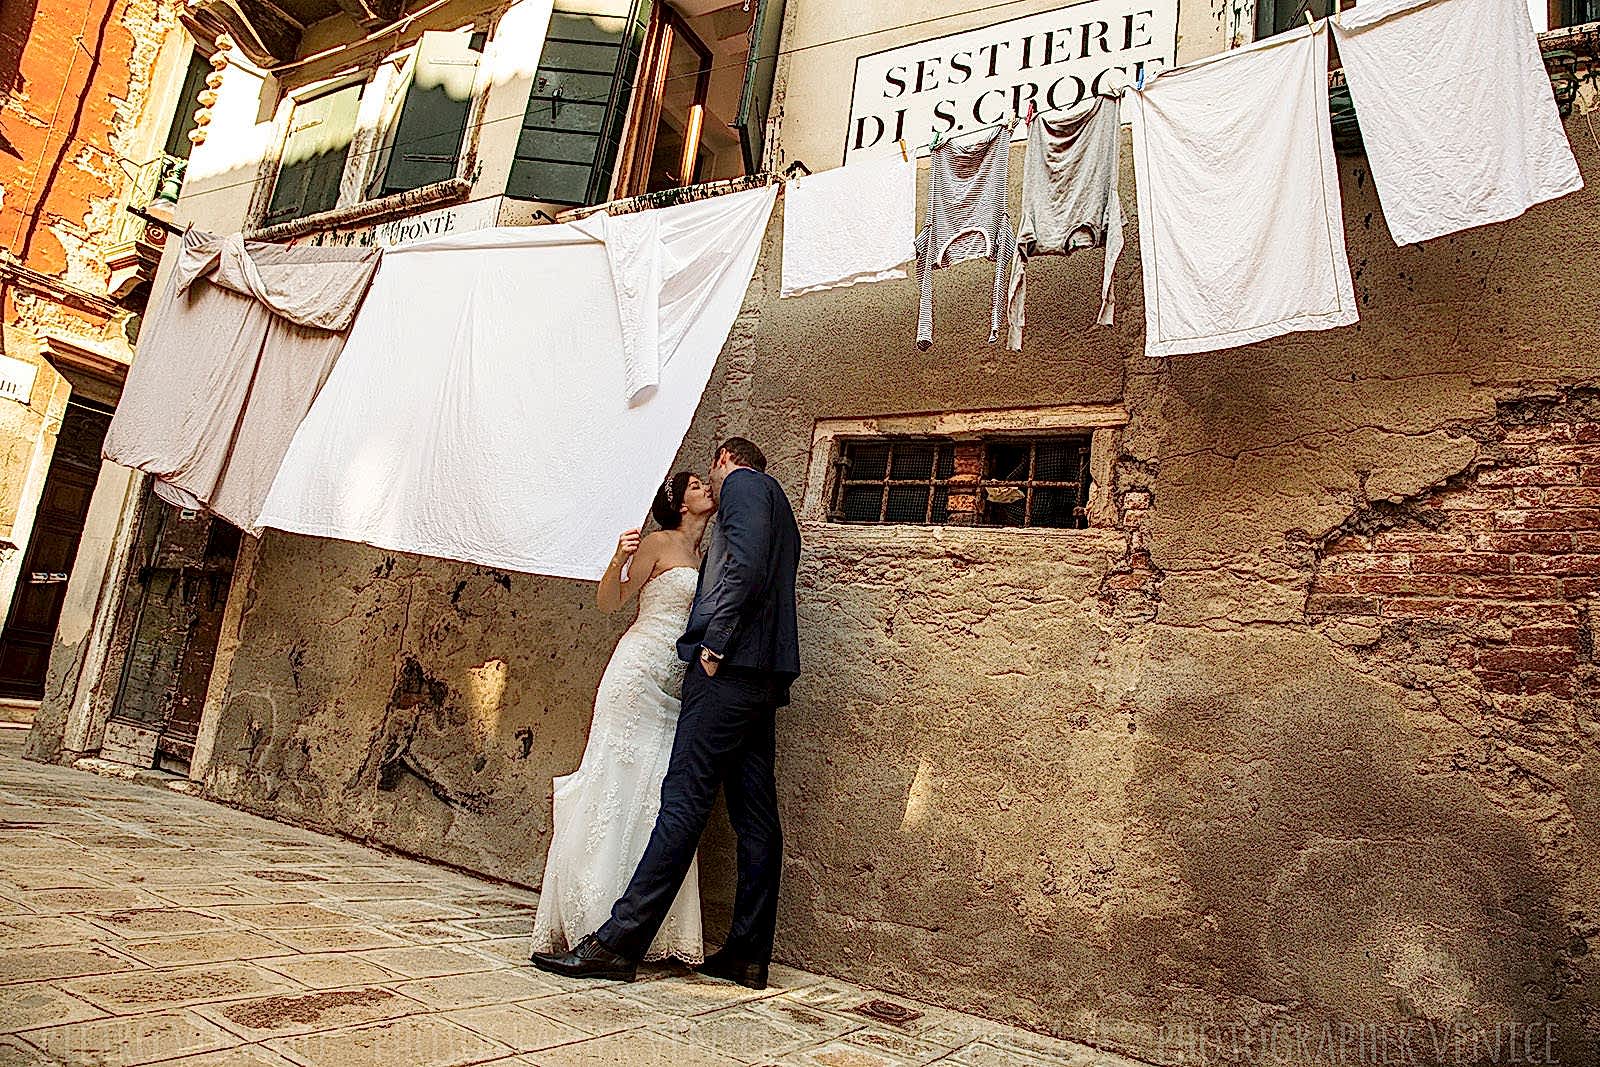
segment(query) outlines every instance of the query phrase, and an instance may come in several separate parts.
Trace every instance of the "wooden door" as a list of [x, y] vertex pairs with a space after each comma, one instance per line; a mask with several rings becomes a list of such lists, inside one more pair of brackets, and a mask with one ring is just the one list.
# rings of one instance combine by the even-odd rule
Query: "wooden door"
[[130, 576], [131, 634], [107, 731], [116, 730], [130, 756], [136, 755], [140, 764], [179, 769], [191, 759], [211, 674], [241, 534], [229, 524], [201, 513], [176, 509], [147, 491], [144, 505], [147, 527], [136, 560], [140, 564]]
[[64, 416], [4, 629], [0, 633], [0, 696], [41, 700], [55, 632], [100, 466], [100, 449], [112, 415], [74, 400]]

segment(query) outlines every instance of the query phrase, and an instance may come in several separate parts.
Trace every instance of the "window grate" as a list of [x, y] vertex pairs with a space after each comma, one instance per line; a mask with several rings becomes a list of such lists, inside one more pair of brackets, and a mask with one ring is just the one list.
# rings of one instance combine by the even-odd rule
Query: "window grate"
[[834, 504], [831, 517], [838, 522], [944, 524], [948, 519], [948, 483], [954, 471], [954, 442], [912, 438], [855, 440], [844, 443], [835, 466], [836, 472]]
[[829, 518], [838, 523], [875, 524], [960, 525], [1002, 527], [1082, 528], [1087, 525], [1089, 438], [1081, 434], [1044, 436], [999, 435], [968, 440], [905, 436], [843, 439], [838, 443]]

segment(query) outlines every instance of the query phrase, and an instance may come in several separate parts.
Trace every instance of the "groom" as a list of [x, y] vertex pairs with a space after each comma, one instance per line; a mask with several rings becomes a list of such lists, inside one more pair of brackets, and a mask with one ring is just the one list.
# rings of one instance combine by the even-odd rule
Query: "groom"
[[774, 773], [776, 709], [787, 704], [790, 684], [800, 672], [794, 590], [800, 539], [792, 509], [780, 485], [765, 472], [766, 458], [752, 442], [735, 436], [719, 446], [710, 471], [710, 485], [718, 506], [716, 525], [701, 568], [695, 600], [677, 652], [688, 664], [672, 755], [662, 786], [659, 816], [636, 873], [605, 924], [564, 954], [535, 953], [532, 960], [540, 969], [568, 976], [630, 980], [664, 919], [693, 860], [719, 786], [724, 789], [730, 821], [737, 837], [737, 882], [731, 931], [723, 947], [696, 969], [756, 989], [765, 989], [774, 936], [782, 850]]

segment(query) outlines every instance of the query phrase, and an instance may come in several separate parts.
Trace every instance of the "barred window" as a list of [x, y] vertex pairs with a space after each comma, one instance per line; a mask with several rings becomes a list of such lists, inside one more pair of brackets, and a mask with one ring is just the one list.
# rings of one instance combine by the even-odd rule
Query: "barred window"
[[839, 439], [829, 518], [842, 523], [952, 525], [1010, 527], [1084, 528], [1088, 489], [1089, 437], [1081, 434], [1040, 436], [995, 435], [968, 439], [908, 436]]

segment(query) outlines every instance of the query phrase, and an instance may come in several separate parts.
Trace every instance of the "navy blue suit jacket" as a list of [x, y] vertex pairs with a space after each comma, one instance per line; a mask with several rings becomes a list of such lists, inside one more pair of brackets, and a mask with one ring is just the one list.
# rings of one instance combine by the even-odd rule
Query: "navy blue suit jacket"
[[796, 576], [801, 540], [792, 508], [780, 484], [764, 473], [740, 467], [727, 474], [719, 493], [716, 527], [700, 572], [700, 579], [685, 633], [678, 643], [679, 657], [691, 662], [703, 647], [722, 655], [724, 666], [774, 673], [786, 684], [800, 673], [795, 597]]

